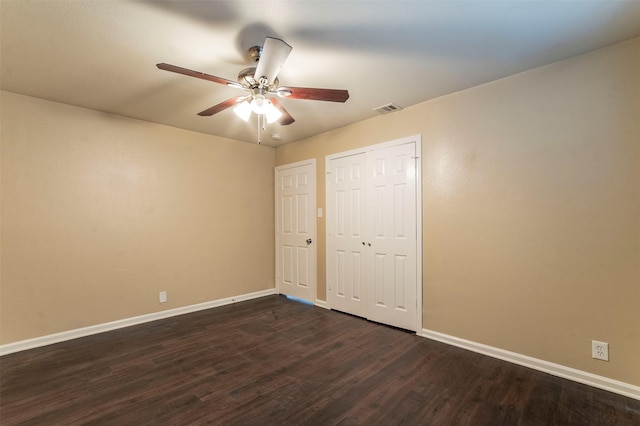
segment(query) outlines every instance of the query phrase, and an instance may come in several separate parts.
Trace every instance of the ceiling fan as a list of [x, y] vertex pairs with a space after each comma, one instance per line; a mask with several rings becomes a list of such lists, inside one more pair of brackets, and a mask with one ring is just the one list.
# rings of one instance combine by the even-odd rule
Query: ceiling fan
[[249, 94], [230, 98], [197, 114], [201, 116], [211, 116], [234, 106], [234, 112], [245, 121], [249, 120], [252, 112], [258, 115], [258, 129], [260, 129], [261, 117], [263, 129], [265, 119], [269, 124], [277, 121], [282, 125], [289, 125], [295, 121], [286, 109], [275, 98], [303, 99], [336, 102], [345, 102], [349, 97], [348, 90], [280, 86], [277, 76], [281, 68], [293, 48], [281, 39], [267, 37], [263, 46], [255, 46], [249, 49], [248, 53], [257, 66], [244, 69], [238, 75], [237, 82], [165, 63], [156, 64], [159, 69], [190, 76], [244, 90]]

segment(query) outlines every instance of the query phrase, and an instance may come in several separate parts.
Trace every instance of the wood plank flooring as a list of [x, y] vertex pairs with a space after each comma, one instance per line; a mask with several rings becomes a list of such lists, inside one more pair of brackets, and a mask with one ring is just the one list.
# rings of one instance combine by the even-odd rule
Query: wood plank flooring
[[0, 425], [66, 425], [89, 424], [112, 425], [396, 425], [640, 425], [640, 401], [634, 400], [416, 336], [409, 333], [336, 312], [294, 302], [279, 296], [270, 296], [4, 356], [0, 360]]

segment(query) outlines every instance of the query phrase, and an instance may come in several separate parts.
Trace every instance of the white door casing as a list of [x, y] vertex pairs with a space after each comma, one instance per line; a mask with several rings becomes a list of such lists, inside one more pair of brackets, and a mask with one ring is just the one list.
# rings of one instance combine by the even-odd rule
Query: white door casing
[[326, 157], [327, 183], [327, 269], [328, 303], [330, 308], [357, 315], [379, 322], [417, 331], [421, 330], [422, 283], [421, 260], [422, 252], [420, 162], [421, 148], [420, 135]]
[[317, 261], [316, 238], [316, 168], [315, 159], [304, 161], [275, 168], [276, 195], [276, 292], [313, 302], [316, 300]]

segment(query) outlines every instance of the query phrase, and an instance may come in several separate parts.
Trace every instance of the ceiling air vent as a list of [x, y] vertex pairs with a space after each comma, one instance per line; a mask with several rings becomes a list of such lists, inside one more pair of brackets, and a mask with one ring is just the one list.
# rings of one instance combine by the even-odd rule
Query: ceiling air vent
[[391, 103], [385, 105], [383, 105], [373, 109], [373, 111], [375, 111], [381, 114], [385, 114], [400, 110], [402, 109], [401, 107], [395, 104]]

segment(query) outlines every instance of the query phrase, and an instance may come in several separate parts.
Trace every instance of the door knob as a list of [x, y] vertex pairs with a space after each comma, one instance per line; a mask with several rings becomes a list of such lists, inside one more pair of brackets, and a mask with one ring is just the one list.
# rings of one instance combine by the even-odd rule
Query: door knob
[[310, 245], [312, 243], [312, 239], [310, 238], [306, 240], [307, 245]]

